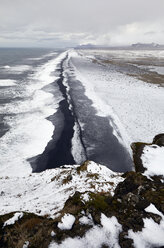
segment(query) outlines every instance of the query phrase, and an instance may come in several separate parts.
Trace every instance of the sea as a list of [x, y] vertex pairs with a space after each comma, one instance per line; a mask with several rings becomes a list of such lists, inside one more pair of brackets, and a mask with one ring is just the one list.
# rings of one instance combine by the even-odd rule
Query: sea
[[116, 137], [114, 132], [115, 128], [111, 123], [113, 123], [112, 117], [98, 115], [91, 99], [86, 96], [86, 91], [81, 81], [77, 80], [77, 73], [75, 66], [86, 67], [92, 71], [94, 65], [82, 60], [78, 58], [73, 60], [69, 58], [69, 53], [63, 50], [56, 49], [16, 48], [1, 48], [0, 51], [0, 176], [5, 175], [26, 175], [32, 172], [40, 172], [45, 170], [67, 165], [82, 164], [85, 160], [90, 160], [107, 166], [111, 169], [115, 171], [123, 172], [131, 169], [132, 164], [130, 156], [125, 148]]
[[54, 82], [57, 77], [55, 70], [55, 58], [63, 51], [58, 49], [23, 48], [0, 48], [0, 171], [6, 170], [6, 166], [15, 170], [20, 167], [18, 174], [24, 171], [30, 171], [31, 169], [27, 160], [27, 159], [42, 153], [47, 143], [51, 138], [54, 128], [53, 124], [49, 121], [46, 118], [53, 114], [59, 101], [59, 95], [55, 96], [54, 88], [50, 86], [52, 82]]

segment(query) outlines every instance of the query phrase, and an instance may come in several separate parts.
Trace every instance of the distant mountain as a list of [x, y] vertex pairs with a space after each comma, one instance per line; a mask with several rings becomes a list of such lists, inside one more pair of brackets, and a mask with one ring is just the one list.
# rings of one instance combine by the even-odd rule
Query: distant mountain
[[89, 43], [88, 44], [80, 45], [76, 46], [75, 49], [108, 49], [106, 50], [110, 49], [111, 50], [116, 49], [120, 50], [125, 49], [127, 50], [132, 49], [142, 49], [140, 50], [145, 49], [164, 49], [164, 45], [162, 45], [155, 43], [136, 43], [129, 46], [114, 46], [96, 45]]
[[156, 43], [135, 43], [137, 44], [132, 44], [131, 47], [137, 49], [135, 48], [140, 49], [160, 49], [160, 48], [164, 49], [164, 45], [160, 45]]

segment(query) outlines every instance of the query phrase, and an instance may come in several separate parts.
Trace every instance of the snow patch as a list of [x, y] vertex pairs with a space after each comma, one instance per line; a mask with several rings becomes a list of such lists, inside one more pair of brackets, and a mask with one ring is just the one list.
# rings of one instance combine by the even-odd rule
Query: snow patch
[[25, 241], [25, 242], [22, 248], [28, 248], [30, 243], [28, 242], [30, 241]]
[[143, 153], [141, 157], [143, 165], [147, 170], [144, 173], [145, 177], [146, 176], [163, 175], [164, 177], [164, 147], [160, 147], [156, 145], [148, 145], [150, 146], [145, 146], [143, 150]]
[[53, 230], [51, 233], [51, 237], [54, 237], [56, 234]]
[[15, 213], [13, 217], [6, 221], [3, 226], [4, 227], [8, 225], [12, 225], [16, 223], [15, 222], [19, 220], [19, 219], [23, 217], [23, 213], [21, 212], [19, 213]]
[[49, 248], [66, 248], [64, 247], [79, 248], [99, 248], [103, 245], [106, 245], [110, 247], [116, 248], [120, 248], [119, 244], [118, 243], [119, 238], [119, 234], [122, 229], [121, 225], [117, 221], [116, 217], [108, 218], [103, 214], [101, 216], [101, 221], [102, 227], [98, 226], [95, 226], [88, 231], [86, 233], [83, 238], [78, 237], [74, 238], [69, 238], [65, 239], [62, 243], [58, 245], [57, 243], [53, 242], [49, 245]]
[[82, 198], [84, 202], [90, 201], [89, 200], [90, 198], [88, 193], [84, 193], [86, 194], [83, 194]]
[[146, 213], [147, 212], [150, 212], [158, 215], [162, 217], [163, 218], [164, 218], [163, 214], [154, 206], [155, 205], [151, 203], [147, 208], [145, 208]]
[[[113, 195], [115, 189], [119, 182], [125, 180], [121, 177], [122, 173], [112, 173], [109, 169], [104, 166], [91, 162], [88, 166], [89, 168], [83, 171], [78, 172], [77, 169], [80, 166], [76, 165], [72, 166], [68, 165], [63, 168], [58, 168], [45, 171], [41, 173], [33, 173], [24, 177], [20, 176], [13, 175], [6, 177], [6, 173], [5, 175], [0, 177], [1, 192], [4, 192], [0, 196], [0, 211], [2, 215], [8, 213], [15, 211], [24, 211], [34, 213], [40, 215], [48, 215], [53, 218], [57, 215], [59, 211], [63, 208], [66, 201], [69, 197], [74, 195], [77, 190], [81, 193], [91, 192], [95, 193], [100, 192], [109, 192]], [[97, 177], [87, 177], [88, 173], [92, 174], [90, 168], [93, 167], [98, 173]], [[63, 184], [63, 180], [67, 178], [69, 174], [72, 175], [72, 180], [67, 184]], [[19, 170], [15, 167], [16, 171], [15, 173], [19, 174]], [[93, 183], [96, 186], [93, 189]], [[97, 170], [96, 167], [100, 167]]]
[[62, 230], [68, 230], [72, 229], [72, 227], [75, 221], [75, 217], [73, 215], [69, 214], [66, 214], [62, 217], [61, 222], [58, 223], [58, 228]]
[[146, 218], [146, 219], [142, 220], [144, 221], [144, 227], [141, 232], [133, 232], [132, 230], [128, 231], [128, 237], [132, 239], [133, 239], [135, 247], [137, 248], [146, 247], [160, 247], [164, 245], [164, 220], [163, 218], [160, 224], [158, 224], [151, 219]]
[[93, 221], [91, 215], [87, 216], [84, 216], [79, 219], [80, 224], [85, 225], [93, 225]]
[[150, 204], [145, 210], [146, 212], [150, 212], [158, 215], [162, 217], [160, 224], [156, 223], [152, 218], [148, 219], [148, 218], [143, 219], [144, 223], [144, 228], [139, 232], [134, 232], [131, 230], [128, 231], [128, 237], [133, 239], [135, 247], [137, 248], [146, 247], [160, 247], [164, 245], [164, 237], [163, 239], [164, 233], [164, 215], [152, 204]]
[[109, 169], [105, 166], [96, 166], [99, 165], [94, 162], [90, 161], [89, 160], [87, 167], [87, 171], [94, 174], [96, 173], [99, 174], [99, 173], [105, 176], [106, 174], [110, 175], [108, 174], [114, 175], [118, 175], [118, 173], [116, 173]]

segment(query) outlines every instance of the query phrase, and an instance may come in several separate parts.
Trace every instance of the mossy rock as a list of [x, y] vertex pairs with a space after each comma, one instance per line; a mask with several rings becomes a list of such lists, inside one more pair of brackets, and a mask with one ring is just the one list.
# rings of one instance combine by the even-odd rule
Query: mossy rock
[[161, 185], [157, 184], [156, 186], [156, 190], [154, 190], [154, 186], [152, 191], [152, 189], [148, 190], [143, 193], [144, 198], [148, 200], [150, 202], [154, 204], [158, 210], [162, 212], [164, 215], [164, 186], [161, 182]]
[[82, 211], [82, 210], [86, 208], [85, 204], [84, 203], [81, 198], [82, 194], [83, 193], [81, 193], [77, 191], [76, 190], [75, 194], [66, 201], [64, 207], [61, 212], [61, 216], [62, 216], [66, 213], [70, 213], [71, 214], [76, 215]]
[[[28, 248], [47, 248], [52, 239], [51, 234], [52, 229], [53, 231], [53, 220], [49, 219], [45, 216], [45, 217], [38, 216], [34, 214], [30, 213], [23, 213], [23, 217], [21, 218], [12, 225], [8, 225], [3, 228], [0, 229], [0, 247], [3, 248], [8, 248], [6, 247], [15, 248], [22, 248], [26, 240], [27, 241], [28, 240], [30, 244], [29, 244]], [[13, 213], [8, 214], [10, 215], [5, 215], [0, 217], [1, 223], [9, 219], [13, 216], [15, 212]]]
[[108, 201], [110, 197], [111, 199], [111, 195], [104, 193], [90, 193], [89, 196], [90, 196], [90, 200], [87, 203], [87, 207], [90, 208], [95, 209], [93, 210], [104, 212], [108, 207]]
[[124, 181], [119, 183], [116, 188], [115, 191], [115, 195], [120, 196], [127, 194], [134, 191], [140, 186], [145, 186], [152, 182], [145, 176], [143, 176], [140, 172], [136, 172], [130, 171], [132, 172], [127, 172], [122, 176], [126, 178], [125, 179]]
[[146, 167], [145, 169], [142, 163], [141, 157], [143, 152], [144, 147], [147, 145], [150, 145], [146, 143], [136, 142], [138, 143], [132, 143], [131, 146], [133, 153], [133, 159], [135, 167], [135, 171], [138, 172], [144, 173], [146, 169]]
[[85, 161], [84, 163], [78, 167], [77, 166], [77, 171], [79, 175], [81, 171], [82, 172], [87, 171], [87, 167], [90, 162], [89, 160]]
[[111, 197], [110, 193], [102, 193], [96, 192], [98, 193], [89, 192], [88, 191], [90, 200], [84, 203], [83, 201], [83, 197], [84, 193], [79, 193], [81, 192], [76, 191], [74, 195], [67, 200], [63, 209], [61, 212], [62, 214], [64, 213], [68, 213], [76, 215], [82, 211], [83, 210], [85, 211], [91, 209], [89, 210], [104, 211], [108, 206], [108, 202]]

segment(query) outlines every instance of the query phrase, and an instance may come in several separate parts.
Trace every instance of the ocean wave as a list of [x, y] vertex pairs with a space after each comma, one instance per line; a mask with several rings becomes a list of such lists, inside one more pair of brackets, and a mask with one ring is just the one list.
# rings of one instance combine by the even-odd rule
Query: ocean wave
[[16, 85], [16, 80], [8, 79], [0, 79], [0, 87], [14, 86]]
[[48, 57], [54, 56], [58, 54], [58, 52], [51, 52], [51, 53], [44, 55], [40, 57], [33, 58], [29, 58], [26, 60], [33, 60], [31, 61], [35, 60], [33, 61], [37, 60], [35, 61], [41, 60]]
[[5, 72], [6, 73], [20, 74], [26, 71], [32, 70], [32, 67], [28, 65], [18, 65], [12, 66], [6, 65], [0, 68], [3, 69]]
[[[54, 82], [57, 78], [54, 72], [58, 67], [58, 65], [67, 54], [63, 53], [57, 57], [50, 60], [46, 63], [40, 66], [23, 82], [18, 85], [19, 93], [23, 100], [14, 101], [0, 106], [0, 114], [5, 114], [4, 120], [6, 124], [10, 126], [10, 130], [1, 137], [0, 142], [0, 174], [7, 173], [10, 175], [16, 175], [14, 174], [24, 175], [31, 172], [32, 169], [27, 159], [42, 153], [47, 144], [51, 139], [55, 127], [50, 121], [45, 119], [56, 112], [62, 97], [59, 93], [58, 87], [52, 86], [52, 94], [50, 84]], [[47, 90], [42, 88], [49, 85], [49, 89]]]

